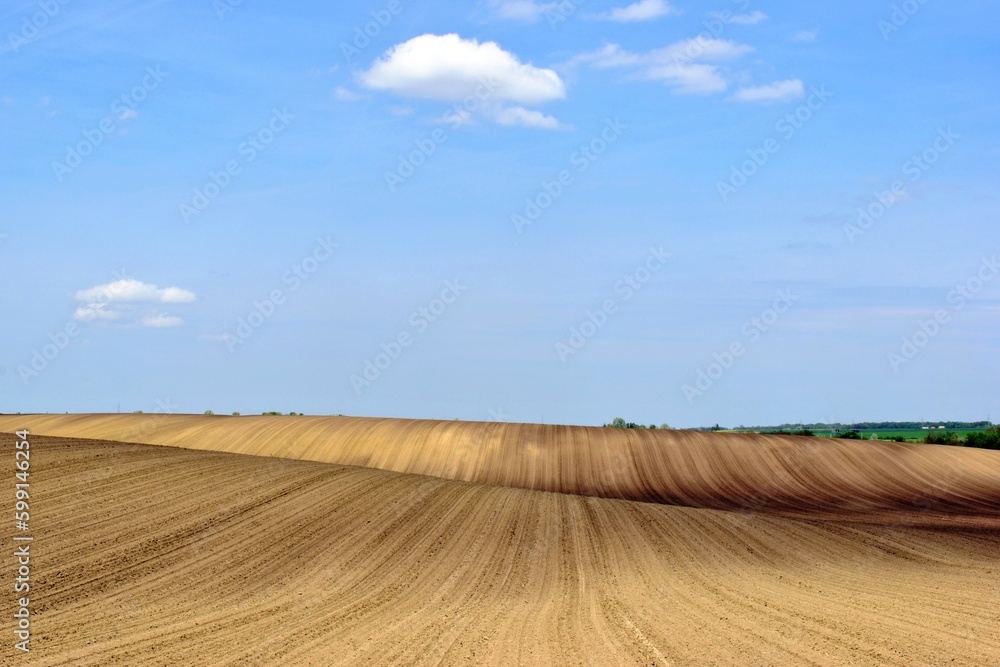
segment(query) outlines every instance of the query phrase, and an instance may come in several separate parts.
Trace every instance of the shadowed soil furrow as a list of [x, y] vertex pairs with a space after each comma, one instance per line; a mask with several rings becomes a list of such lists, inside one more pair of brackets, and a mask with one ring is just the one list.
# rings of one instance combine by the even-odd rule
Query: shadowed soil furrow
[[548, 425], [337, 417], [236, 417], [176, 415], [0, 415], [0, 431], [26, 427], [41, 435], [118, 440], [358, 466], [492, 485], [703, 508], [776, 513], [787, 517], [904, 525], [997, 529], [1000, 524], [1000, 452], [940, 446], [760, 435], [598, 428]]
[[[377, 469], [169, 447], [32, 436], [33, 652], [16, 660], [25, 665], [718, 665], [985, 665], [1000, 662], [1000, 532], [987, 526], [922, 528], [893, 521], [893, 505], [882, 495], [876, 523], [844, 522], [827, 508], [804, 521], [766, 513], [722, 511], [516, 488], [516, 478], [546, 478], [520, 464], [495, 473], [489, 485]], [[955, 497], [938, 510], [974, 514], [993, 490], [961, 487], [962, 472], [947, 487]], [[686, 453], [676, 458], [688, 476], [719, 474], [714, 465]], [[634, 452], [644, 471], [659, 459], [653, 446]], [[713, 493], [733, 494], [745, 491], [713, 478]], [[1, 435], [0, 450], [13, 461], [13, 437]], [[2, 558], [3, 577], [15, 569], [9, 549]], [[412, 467], [418, 457], [399, 457], [383, 462]], [[539, 454], [530, 466], [543, 471], [553, 461]], [[917, 457], [925, 466], [937, 463], [934, 453]], [[592, 466], [611, 457], [595, 452]], [[623, 488], [618, 476], [606, 488]], [[800, 499], [799, 512], [814, 506]], [[3, 663], [14, 660], [8, 645]], [[484, 454], [471, 467], [487, 465]], [[746, 474], [756, 479], [752, 460]]]

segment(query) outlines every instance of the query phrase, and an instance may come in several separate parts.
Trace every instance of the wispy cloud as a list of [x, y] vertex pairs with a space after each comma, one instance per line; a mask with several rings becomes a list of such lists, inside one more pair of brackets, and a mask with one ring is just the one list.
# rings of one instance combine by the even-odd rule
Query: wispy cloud
[[615, 8], [608, 12], [597, 15], [598, 19], [616, 22], [641, 22], [653, 20], [679, 12], [675, 9], [665, 0], [640, 0], [624, 7]]
[[791, 79], [758, 86], [744, 87], [738, 90], [730, 99], [741, 102], [753, 102], [766, 103], [787, 101], [804, 97], [804, 85], [800, 79]]
[[733, 14], [729, 12], [710, 12], [709, 16], [727, 23], [739, 25], [755, 25], [767, 19], [767, 14], [759, 10], [748, 13], [740, 14]]
[[81, 303], [74, 312], [74, 318], [79, 321], [89, 322], [100, 321], [116, 321], [126, 323], [139, 323], [143, 326], [157, 328], [178, 326], [184, 322], [181, 318], [158, 312], [153, 304], [182, 304], [194, 302], [197, 298], [194, 292], [174, 286], [162, 288], [130, 278], [124, 278], [112, 282], [77, 291], [74, 296], [75, 300]]
[[352, 102], [359, 101], [365, 98], [366, 96], [339, 85], [334, 92], [334, 96], [336, 100], [344, 102]]
[[699, 37], [674, 43], [666, 47], [643, 53], [635, 53], [624, 50], [618, 44], [609, 44], [594, 52], [583, 54], [574, 58], [571, 64], [585, 63], [601, 69], [622, 68], [632, 70], [639, 78], [661, 81], [680, 94], [705, 94], [725, 91], [729, 82], [717, 63], [735, 60], [753, 51], [752, 47], [727, 40], [703, 38]]
[[518, 20], [528, 22], [534, 22], [547, 12], [558, 8], [559, 2], [540, 3], [533, 0], [491, 0], [490, 4], [495, 14], [498, 18], [509, 20]]

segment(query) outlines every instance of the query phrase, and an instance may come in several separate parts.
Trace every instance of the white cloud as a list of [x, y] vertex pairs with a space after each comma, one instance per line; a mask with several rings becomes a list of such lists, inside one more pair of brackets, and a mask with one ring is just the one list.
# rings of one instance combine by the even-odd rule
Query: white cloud
[[524, 114], [516, 106], [504, 113], [505, 104], [532, 105], [564, 98], [566, 93], [564, 83], [555, 71], [524, 63], [495, 43], [464, 39], [456, 34], [438, 35], [424, 34], [392, 47], [367, 70], [358, 75], [359, 82], [366, 88], [393, 93], [405, 97], [450, 102], [459, 102], [474, 98], [487, 117], [495, 119], [521, 116], [538, 126], [544, 116], [536, 112]]
[[798, 79], [791, 80], [779, 81], [760, 86], [742, 88], [735, 93], [731, 99], [742, 102], [780, 102], [804, 97], [804, 86], [802, 81]]
[[555, 71], [522, 63], [512, 54], [502, 49], [494, 42], [462, 39], [458, 34], [437, 35], [425, 34], [393, 47], [359, 77], [362, 84], [372, 89], [392, 92], [402, 96], [443, 101], [460, 101], [486, 86], [493, 88], [491, 97], [522, 103], [541, 103], [565, 97], [565, 86]]
[[334, 92], [335, 100], [346, 102], [354, 102], [365, 98], [365, 96], [350, 90], [342, 86], [337, 86]]
[[74, 313], [74, 319], [82, 321], [109, 320], [119, 319], [122, 314], [114, 310], [109, 310], [105, 308], [106, 304], [93, 303], [78, 307]]
[[135, 119], [139, 115], [137, 110], [133, 109], [126, 109], [117, 117], [121, 120], [131, 120]]
[[139, 321], [143, 326], [154, 327], [178, 326], [184, 322], [178, 317], [158, 313], [143, 304], [181, 304], [194, 302], [197, 298], [194, 292], [174, 286], [162, 288], [130, 278], [123, 278], [112, 282], [77, 291], [74, 295], [75, 300], [82, 303], [74, 311], [74, 319], [87, 322], [102, 321]]
[[743, 25], [754, 25], [767, 19], [767, 14], [759, 10], [753, 12], [742, 14], [733, 14], [728, 11], [719, 12], [717, 11], [708, 13], [710, 17], [730, 24]]
[[542, 3], [537, 2], [534, 0], [491, 0], [490, 4], [499, 18], [532, 22], [536, 21], [543, 14], [558, 7], [558, 2]]
[[810, 42], [815, 41], [818, 35], [819, 30], [803, 30], [796, 32], [792, 39], [799, 42]]
[[183, 324], [183, 320], [179, 317], [162, 314], [155, 314], [157, 315], [147, 316], [142, 319], [142, 325], [146, 327], [155, 328], [163, 328], [179, 326]]
[[501, 125], [533, 127], [547, 129], [558, 129], [560, 125], [559, 121], [553, 117], [544, 114], [541, 112], [527, 109], [516, 106], [499, 109], [493, 112], [492, 119]]
[[144, 283], [134, 279], [126, 278], [76, 292], [75, 297], [78, 301], [93, 303], [134, 302], [187, 303], [196, 300], [196, 296], [193, 292], [176, 287], [169, 287], [159, 290], [156, 285]]
[[724, 91], [728, 86], [727, 78], [716, 63], [735, 60], [753, 51], [752, 47], [727, 40], [696, 37], [645, 53], [639, 54], [626, 51], [616, 44], [607, 45], [597, 51], [574, 58], [571, 64], [586, 63], [599, 68], [631, 68], [641, 78], [663, 82], [680, 94], [705, 94]]
[[657, 19], [678, 12], [665, 0], [640, 0], [625, 7], [615, 8], [608, 12], [597, 16], [601, 19], [618, 22], [639, 22]]

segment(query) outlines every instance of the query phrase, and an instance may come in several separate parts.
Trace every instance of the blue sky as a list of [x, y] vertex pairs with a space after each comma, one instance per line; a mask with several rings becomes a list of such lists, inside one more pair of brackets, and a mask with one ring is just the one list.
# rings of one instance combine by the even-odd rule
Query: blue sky
[[997, 8], [988, 2], [635, 2], [326, 3], [187, 0], [176, 2], [48, 2], [8, 3], [1, 16], [0, 254], [7, 287], [0, 359], [0, 411], [71, 411], [288, 412], [600, 424], [614, 417], [677, 426], [883, 419], [997, 419], [1000, 369], [997, 189], [1000, 104]]

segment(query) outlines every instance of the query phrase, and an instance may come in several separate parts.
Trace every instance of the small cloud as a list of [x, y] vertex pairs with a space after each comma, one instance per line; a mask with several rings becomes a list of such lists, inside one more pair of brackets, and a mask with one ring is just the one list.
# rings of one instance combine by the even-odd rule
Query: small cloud
[[133, 109], [126, 109], [118, 116], [119, 120], [123, 120], [123, 121], [135, 119], [139, 115], [137, 110]]
[[166, 328], [179, 326], [183, 324], [183, 320], [179, 317], [162, 314], [156, 314], [156, 315], [144, 317], [141, 322], [144, 327], [153, 328]]
[[618, 22], [640, 22], [654, 20], [672, 14], [679, 13], [665, 0], [640, 0], [625, 7], [615, 8], [608, 12], [598, 15], [597, 19]]
[[333, 94], [338, 101], [347, 102], [354, 102], [365, 98], [365, 96], [341, 86], [337, 86]]
[[414, 112], [414, 108], [407, 106], [390, 106], [389, 109], [389, 113], [395, 116], [400, 117], [404, 117], [412, 115]]
[[73, 297], [82, 304], [74, 311], [74, 319], [85, 322], [110, 321], [140, 322], [145, 327], [161, 327], [178, 326], [184, 322], [178, 317], [161, 314], [142, 304], [180, 304], [193, 302], [197, 298], [194, 292], [173, 286], [160, 289], [155, 285], [128, 278], [123, 278], [112, 282], [77, 291]]
[[479, 100], [478, 105], [484, 115], [497, 121], [519, 117], [530, 122], [549, 124], [546, 116], [536, 113], [525, 115], [518, 105], [504, 113], [505, 103], [538, 104], [565, 98], [565, 85], [556, 72], [522, 62], [513, 54], [504, 50], [496, 43], [461, 38], [458, 34], [437, 35], [424, 34], [392, 47], [367, 70], [358, 75], [359, 82], [368, 89], [389, 92], [403, 97], [450, 102], [463, 102], [471, 97]]
[[480, 42], [474, 39], [464, 39], [456, 34], [438, 35], [424, 34], [392, 47], [366, 71], [359, 76], [361, 84], [370, 89], [391, 92], [402, 96], [451, 102], [460, 101], [479, 90], [493, 89], [491, 96], [498, 99], [524, 103], [541, 103], [565, 97], [565, 86], [555, 71], [520, 62], [517, 57], [501, 48], [494, 42]]
[[45, 107], [50, 106], [52, 102], [52, 98], [48, 96], [44, 96], [39, 100], [38, 107]]
[[819, 30], [803, 30], [799, 31], [792, 36], [793, 41], [802, 42], [814, 42], [818, 35]]
[[81, 321], [112, 320], [119, 319], [123, 314], [114, 310], [106, 309], [107, 304], [95, 303], [91, 303], [77, 308], [74, 313], [74, 319]]
[[634, 53], [626, 51], [616, 44], [606, 45], [597, 51], [575, 57], [569, 64], [587, 63], [594, 67], [606, 69], [617, 68], [633, 69], [640, 78], [664, 82], [679, 94], [706, 94], [724, 91], [728, 86], [727, 78], [716, 63], [737, 59], [753, 51], [752, 47], [727, 40], [697, 37], [644, 53]]
[[10, 96], [4, 95], [6, 96], [0, 97], [0, 104], [7, 107], [11, 107], [15, 105], [15, 99]]
[[730, 99], [741, 102], [781, 102], [804, 97], [804, 89], [803, 82], [797, 78], [792, 80], [778, 81], [765, 85], [753, 87], [744, 87], [737, 91]]
[[490, 4], [494, 9], [494, 13], [501, 19], [531, 22], [537, 21], [543, 14], [558, 7], [558, 2], [542, 3], [531, 0], [491, 0]]
[[728, 23], [739, 25], [755, 25], [767, 19], [767, 14], [759, 10], [753, 12], [742, 14], [730, 14], [727, 12], [714, 12], [710, 13], [711, 17], [716, 18]]
[[128, 302], [188, 303], [196, 300], [196, 296], [193, 292], [177, 287], [170, 287], [158, 289], [156, 285], [144, 283], [134, 279], [128, 278], [115, 281], [76, 292], [75, 298], [80, 301], [103, 303]]
[[526, 109], [522, 107], [515, 106], [496, 110], [492, 115], [492, 119], [499, 124], [507, 126], [517, 126], [532, 127], [546, 129], [556, 129], [560, 128], [560, 124], [558, 120], [551, 116], [546, 115], [538, 111]]
[[310, 69], [308, 73], [310, 77], [318, 78], [326, 76], [335, 73], [339, 68], [339, 64], [335, 64], [326, 68], [314, 67]]

